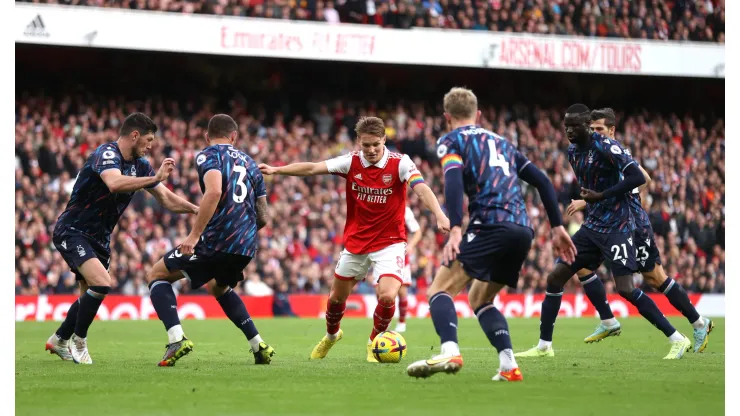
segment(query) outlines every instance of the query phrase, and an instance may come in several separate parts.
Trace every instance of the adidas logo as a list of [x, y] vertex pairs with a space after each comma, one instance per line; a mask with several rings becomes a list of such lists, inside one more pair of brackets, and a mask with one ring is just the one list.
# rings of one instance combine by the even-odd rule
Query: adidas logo
[[30, 36], [36, 36], [49, 37], [50, 35], [46, 30], [44, 22], [39, 14], [27, 25], [23, 35]]
[[362, 178], [361, 174], [358, 174], [354, 176], [355, 179], [362, 180]]

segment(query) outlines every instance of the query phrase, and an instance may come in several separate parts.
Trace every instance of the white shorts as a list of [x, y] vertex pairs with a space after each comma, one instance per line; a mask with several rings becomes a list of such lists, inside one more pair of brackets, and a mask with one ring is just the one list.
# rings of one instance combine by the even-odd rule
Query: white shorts
[[364, 280], [371, 265], [373, 266], [373, 281], [377, 282], [381, 277], [388, 276], [395, 278], [403, 283], [404, 276], [406, 243], [396, 243], [372, 253], [360, 255], [354, 254], [349, 252], [345, 249], [341, 252], [340, 257], [335, 269], [335, 278], [342, 280], [355, 280], [359, 281]]

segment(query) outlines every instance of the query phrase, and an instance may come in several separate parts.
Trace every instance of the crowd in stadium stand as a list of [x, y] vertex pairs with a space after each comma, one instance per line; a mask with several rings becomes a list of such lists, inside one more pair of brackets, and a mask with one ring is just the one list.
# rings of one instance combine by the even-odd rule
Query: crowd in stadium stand
[[331, 23], [345, 22], [370, 24], [391, 28], [432, 27], [437, 28], [520, 32], [580, 36], [667, 40], [724, 42], [725, 20], [724, 0], [484, 0], [299, 0], [34, 0], [24, 0], [39, 3], [52, 3], [178, 12], [281, 19], [324, 21]]
[[[75, 289], [74, 277], [50, 241], [54, 223], [66, 204], [76, 176], [87, 156], [100, 144], [117, 139], [118, 128], [127, 114], [136, 110], [150, 114], [161, 129], [149, 158], [156, 170], [164, 157], [174, 157], [178, 165], [166, 184], [180, 195], [198, 204], [201, 194], [194, 165], [195, 154], [205, 146], [205, 125], [215, 109], [207, 100], [201, 109], [188, 102], [149, 101], [136, 104], [106, 97], [53, 99], [20, 95], [16, 102], [15, 234], [16, 284], [17, 294], [72, 293]], [[705, 293], [724, 292], [724, 120], [671, 114], [619, 113], [618, 138], [653, 177], [644, 203], [648, 209], [667, 273], [690, 291]], [[321, 161], [354, 149], [353, 127], [359, 115], [379, 115], [387, 121], [388, 146], [412, 155], [428, 183], [443, 202], [441, 170], [434, 151], [435, 140], [444, 132], [442, 114], [419, 103], [346, 105], [338, 102], [318, 103], [310, 114], [290, 116], [246, 111], [244, 101], [236, 96], [226, 110], [240, 123], [238, 146], [258, 161], [278, 165], [300, 160]], [[279, 293], [326, 293], [329, 287], [340, 248], [345, 216], [344, 180], [333, 175], [311, 178], [267, 177], [270, 222], [260, 233], [259, 253], [245, 271], [246, 281], [237, 290], [252, 295]], [[127, 294], [148, 294], [145, 277], [150, 266], [186, 237], [194, 216], [167, 213], [146, 192], [140, 192], [126, 211], [111, 239], [113, 256], [110, 270], [115, 292]], [[561, 128], [562, 109], [483, 107], [482, 125], [508, 138], [539, 167], [546, 170], [557, 190], [562, 212], [579, 191], [565, 153], [568, 143]], [[549, 224], [535, 189], [525, 187], [528, 210], [537, 238], [525, 266], [516, 292], [544, 292], [546, 278], [554, 263], [548, 237]], [[418, 246], [410, 253], [415, 291], [422, 293], [439, 266], [445, 237], [435, 231], [434, 221], [411, 191], [408, 202], [418, 216], [424, 235]], [[581, 213], [565, 218], [568, 231], [574, 234], [583, 220]], [[368, 293], [370, 286], [359, 285], [357, 291]], [[603, 267], [598, 274], [609, 277]], [[580, 287], [572, 281], [571, 291]], [[177, 289], [188, 292], [186, 284]], [[609, 279], [607, 289], [614, 290]]]

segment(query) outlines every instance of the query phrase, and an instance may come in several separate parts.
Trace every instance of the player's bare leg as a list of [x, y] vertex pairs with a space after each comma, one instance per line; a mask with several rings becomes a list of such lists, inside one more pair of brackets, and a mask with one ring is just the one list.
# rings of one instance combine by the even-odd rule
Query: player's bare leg
[[379, 277], [377, 291], [378, 302], [375, 309], [373, 317], [373, 328], [371, 332], [367, 346], [367, 362], [377, 362], [377, 360], [372, 352], [372, 342], [379, 333], [386, 331], [395, 313], [395, 300], [402, 285], [400, 276], [392, 275], [384, 275]]
[[613, 336], [619, 336], [621, 333], [621, 324], [616, 320], [607, 300], [604, 286], [600, 279], [593, 271], [586, 269], [581, 269], [576, 273], [588, 298], [599, 314], [601, 321], [594, 332], [583, 340], [587, 343], [599, 342], [604, 339]]
[[264, 342], [252, 320], [242, 299], [228, 286], [221, 286], [215, 280], [211, 280], [208, 284], [209, 291], [216, 299], [221, 307], [229, 318], [242, 332], [247, 339], [251, 348], [249, 352], [254, 353], [254, 364], [270, 364], [273, 355], [275, 355], [275, 349], [268, 345]]
[[192, 351], [194, 344], [184, 334], [177, 311], [177, 300], [171, 284], [185, 277], [183, 273], [178, 270], [170, 272], [166, 267], [162, 258], [152, 268], [147, 276], [150, 292], [150, 299], [159, 318], [163, 323], [168, 335], [168, 343], [165, 347], [166, 351], [158, 366], [174, 366], [178, 360]]
[[709, 339], [708, 335], [714, 328], [714, 322], [710, 319], [702, 317], [696, 310], [689, 298], [685, 290], [676, 282], [667, 276], [661, 264], [656, 264], [655, 268], [651, 271], [642, 273], [644, 281], [649, 285], [664, 294], [672, 305], [686, 317], [693, 327], [694, 339], [694, 343], [693, 348], [694, 352], [702, 352], [706, 349]]
[[497, 373], [491, 380], [498, 381], [522, 381], [523, 377], [514, 357], [512, 345], [507, 322], [504, 316], [493, 304], [493, 300], [498, 292], [505, 286], [499, 283], [474, 280], [472, 284], [468, 295], [470, 306], [474, 311], [481, 327], [492, 345], [498, 351], [500, 363]]
[[680, 359], [686, 351], [691, 348], [691, 343], [689, 339], [677, 331], [668, 321], [651, 298], [643, 293], [640, 289], [636, 288], [635, 289], [631, 274], [626, 276], [617, 276], [614, 278], [619, 295], [634, 305], [643, 317], [660, 330], [668, 337], [671, 344], [671, 351], [663, 359]]
[[356, 283], [354, 277], [348, 278], [343, 278], [335, 277], [327, 303], [326, 308], [326, 326], [327, 330], [326, 334], [311, 352], [310, 359], [321, 359], [325, 358], [329, 351], [343, 336], [340, 326], [340, 322], [343, 316], [346, 306], [346, 301], [353, 289]]
[[394, 331], [401, 333], [406, 332], [406, 317], [408, 309], [408, 285], [402, 285], [398, 293], [398, 305], [399, 315], [398, 322], [394, 329]]
[[87, 343], [87, 332], [93, 321], [97, 312], [105, 297], [109, 293], [111, 279], [106, 269], [100, 261], [96, 258], [91, 258], [78, 267], [78, 271], [84, 278], [87, 283], [87, 289], [81, 295], [75, 323], [74, 332], [70, 340], [70, 350], [73, 361], [79, 364], [92, 364], [93, 362], [89, 354]]
[[426, 378], [436, 373], [443, 372], [451, 374], [457, 373], [463, 366], [463, 360], [459, 350], [457, 335], [457, 325], [458, 321], [453, 299], [466, 285], [470, 279], [467, 275], [458, 261], [454, 261], [450, 268], [441, 266], [427, 292], [433, 323], [441, 341], [441, 353], [428, 360], [417, 361], [408, 366], [407, 371], [408, 376]]
[[[70, 307], [64, 320], [55, 333], [47, 340], [45, 348], [49, 353], [58, 355], [63, 360], [68, 361], [72, 361], [71, 349], [69, 341], [73, 334], [79, 308], [79, 297]], [[88, 289], [87, 283], [83, 280], [79, 282], [79, 296], [82, 297]]]

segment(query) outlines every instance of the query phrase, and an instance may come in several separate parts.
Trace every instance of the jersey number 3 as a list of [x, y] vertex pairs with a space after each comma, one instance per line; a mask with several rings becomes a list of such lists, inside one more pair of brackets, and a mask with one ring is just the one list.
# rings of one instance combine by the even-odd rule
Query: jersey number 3
[[234, 166], [233, 172], [238, 174], [237, 182], [236, 183], [237, 187], [233, 194], [233, 200], [237, 203], [242, 203], [246, 198], [248, 194], [248, 190], [244, 180], [246, 176], [246, 167], [242, 166]]
[[503, 155], [498, 154], [494, 140], [487, 140], [489, 148], [489, 167], [501, 167], [506, 177], [511, 175], [509, 170], [510, 164], [505, 159]]

